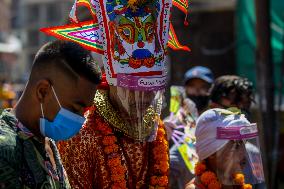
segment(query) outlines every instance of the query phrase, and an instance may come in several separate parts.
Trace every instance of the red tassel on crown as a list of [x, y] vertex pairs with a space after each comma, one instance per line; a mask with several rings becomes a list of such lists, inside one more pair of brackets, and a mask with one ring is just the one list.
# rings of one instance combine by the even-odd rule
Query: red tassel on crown
[[109, 90], [109, 85], [106, 78], [106, 74], [104, 73], [102, 74], [102, 78], [101, 82], [97, 87], [97, 89]]

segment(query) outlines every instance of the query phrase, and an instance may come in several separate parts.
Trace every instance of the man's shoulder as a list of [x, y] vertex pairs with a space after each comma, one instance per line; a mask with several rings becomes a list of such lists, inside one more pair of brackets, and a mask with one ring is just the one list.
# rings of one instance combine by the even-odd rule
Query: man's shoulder
[[0, 120], [0, 158], [9, 161], [7, 160], [11, 160], [11, 158], [15, 157], [15, 154], [17, 150], [17, 134], [15, 130], [9, 125], [4, 121], [1, 118]]
[[5, 120], [0, 119], [0, 147], [4, 145], [15, 145], [16, 143], [17, 134], [13, 127], [12, 127], [4, 121]]

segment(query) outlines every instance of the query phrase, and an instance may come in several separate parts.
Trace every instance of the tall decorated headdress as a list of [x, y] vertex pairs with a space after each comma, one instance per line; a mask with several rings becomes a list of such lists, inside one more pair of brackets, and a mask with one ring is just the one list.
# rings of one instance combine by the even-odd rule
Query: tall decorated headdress
[[[122, 118], [117, 117], [115, 125], [117, 128], [132, 138], [141, 141], [150, 141], [154, 140], [157, 129], [158, 119], [161, 111], [162, 97], [163, 90], [166, 85], [166, 70], [165, 63], [168, 46], [174, 49], [189, 50], [188, 47], [180, 45], [176, 38], [175, 32], [170, 24], [170, 11], [172, 4], [172, 0], [76, 0], [70, 13], [70, 17], [72, 24], [57, 27], [45, 28], [41, 29], [43, 32], [61, 39], [74, 41], [86, 48], [102, 55], [104, 67], [108, 84], [112, 86], [116, 86], [116, 102]], [[86, 6], [92, 15], [92, 19], [81, 23], [77, 18], [77, 10], [78, 6]], [[99, 108], [103, 103], [96, 104], [96, 99], [101, 99], [95, 97], [95, 105]], [[119, 126], [117, 120], [124, 119]]]
[[[44, 28], [40, 30], [57, 38], [74, 41], [86, 48], [90, 50], [103, 55], [104, 68], [106, 72], [108, 83], [111, 85], [124, 87], [135, 90], [158, 90], [165, 87], [166, 81], [165, 64], [165, 58], [167, 54], [167, 45], [175, 50], [189, 50], [188, 47], [180, 45], [176, 37], [176, 35], [170, 22], [170, 10], [172, 5], [172, 0], [76, 0], [70, 13], [70, 17], [72, 24], [56, 27]], [[90, 21], [80, 22], [77, 17], [77, 10], [78, 6], [86, 6], [89, 10], [93, 18]], [[185, 12], [188, 5], [187, 1], [178, 1], [174, 0], [173, 4]]]

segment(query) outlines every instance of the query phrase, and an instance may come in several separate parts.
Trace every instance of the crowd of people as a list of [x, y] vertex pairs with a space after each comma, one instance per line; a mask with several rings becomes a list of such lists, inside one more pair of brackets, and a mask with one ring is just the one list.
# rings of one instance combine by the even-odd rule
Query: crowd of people
[[[0, 171], [0, 184], [1, 188], [70, 188], [144, 188], [148, 185], [152, 188], [171, 188], [175, 189], [208, 188], [250, 188], [264, 182], [259, 145], [257, 139], [257, 126], [250, 122], [250, 106], [254, 101], [254, 95], [252, 83], [248, 79], [233, 75], [221, 76], [214, 80], [212, 72], [207, 68], [199, 66], [193, 68], [186, 72], [184, 79], [184, 86], [179, 87], [178, 94], [179, 108], [163, 121], [155, 119], [153, 111], [160, 108], [158, 104], [162, 96], [160, 92], [148, 91], [135, 91], [120, 87], [110, 86], [94, 61], [90, 52], [74, 43], [65, 41], [56, 41], [47, 44], [40, 49], [35, 58], [30, 77], [22, 96], [13, 109], [5, 109], [1, 114]], [[173, 95], [172, 104], [177, 98]]]
[[[265, 188], [264, 176], [257, 124], [251, 121], [250, 107], [254, 100], [253, 85], [248, 79], [233, 75], [222, 76], [215, 79], [210, 69], [200, 66], [192, 68], [185, 73], [183, 86], [171, 86], [171, 114], [162, 121], [161, 117], [167, 78], [166, 59], [170, 25], [170, 1], [166, 0], [146, 1], [142, 0], [125, 1], [99, 0], [85, 1], [75, 1], [70, 17], [75, 24], [42, 30], [60, 39], [47, 43], [40, 48], [35, 56], [30, 75], [24, 90], [16, 104], [3, 110], [0, 116], [0, 188], [10, 189], [21, 188], [64, 189], [68, 188], [85, 189], [237, 189]], [[78, 22], [76, 7], [83, 4], [88, 5], [95, 22]], [[103, 67], [98, 66], [89, 49], [102, 54]], [[93, 32], [98, 35], [92, 36]]]

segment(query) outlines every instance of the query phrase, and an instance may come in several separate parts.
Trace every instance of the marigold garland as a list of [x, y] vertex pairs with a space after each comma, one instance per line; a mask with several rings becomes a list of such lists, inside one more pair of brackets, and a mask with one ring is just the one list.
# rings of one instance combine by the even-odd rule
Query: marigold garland
[[244, 189], [252, 189], [252, 185], [250, 184], [245, 184], [245, 178], [244, 174], [240, 173], [237, 173], [233, 175], [234, 179], [234, 182], [239, 185], [241, 185], [241, 188]]
[[204, 171], [205, 173], [206, 168], [205, 164], [201, 162], [197, 162], [194, 169], [195, 173], [195, 175], [200, 176]]
[[242, 187], [242, 189], [252, 189], [252, 185], [250, 184], [244, 184]]
[[234, 176], [234, 182], [239, 185], [243, 185], [245, 181], [244, 175], [240, 173], [236, 173]]
[[214, 173], [210, 171], [205, 171], [200, 177], [200, 179], [203, 184], [207, 186], [211, 183], [217, 181], [217, 177], [216, 177], [215, 173]]
[[208, 189], [221, 189], [221, 184], [217, 181], [213, 181], [208, 185]]
[[[200, 177], [200, 179], [201, 183], [209, 189], [220, 189], [222, 188], [220, 183], [215, 173], [208, 170], [207, 170], [206, 166], [204, 162], [197, 162], [194, 169], [195, 171], [195, 175]], [[245, 176], [241, 173], [237, 173], [233, 175], [235, 183], [241, 186], [241, 189], [252, 189], [252, 185], [250, 184], [245, 184]]]
[[[166, 137], [166, 133], [162, 125], [164, 124], [160, 120], [159, 124], [160, 126], [157, 132], [157, 134], [156, 141], [152, 142], [154, 143], [154, 147], [152, 150], [154, 156], [154, 160], [156, 163], [154, 166], [154, 172], [155, 176], [150, 177], [150, 184], [149, 188], [159, 188], [161, 189], [167, 187], [169, 182], [168, 180], [169, 162], [169, 157], [168, 150], [164, 150], [169, 148], [168, 147], [168, 142]], [[155, 175], [160, 175], [158, 176]]]
[[[120, 153], [118, 153], [119, 147], [117, 138], [114, 134], [112, 128], [107, 124], [102, 123], [95, 126], [96, 130], [100, 132], [103, 136], [102, 141], [103, 148], [108, 160], [107, 161], [107, 165], [110, 171], [110, 178], [112, 182], [111, 189], [127, 189], [127, 169], [122, 164], [122, 158]], [[153, 170], [154, 175], [150, 177], [149, 189], [167, 189], [169, 181], [168, 180], [169, 163], [168, 142], [166, 137], [166, 133], [163, 126], [164, 125], [160, 121], [156, 139], [153, 143], [152, 153], [151, 153], [154, 159], [155, 164], [148, 169]], [[95, 110], [95, 106], [89, 110], [91, 115]]]

